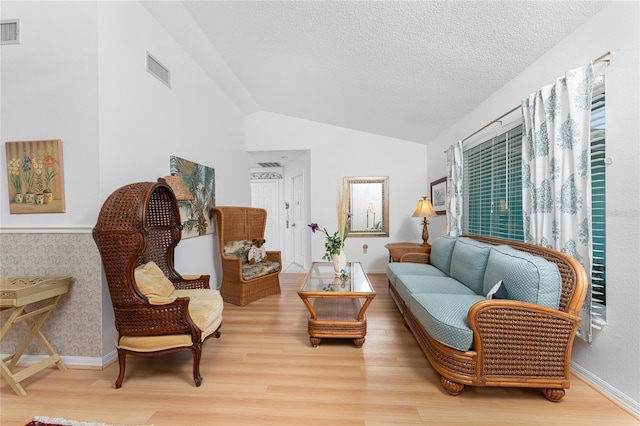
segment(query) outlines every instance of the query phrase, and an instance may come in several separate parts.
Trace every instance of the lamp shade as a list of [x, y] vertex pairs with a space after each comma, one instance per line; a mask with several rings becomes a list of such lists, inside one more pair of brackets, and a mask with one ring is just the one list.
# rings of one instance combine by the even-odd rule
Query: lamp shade
[[417, 206], [412, 216], [413, 217], [436, 217], [437, 215], [430, 201], [423, 195], [423, 199], [419, 201]]
[[166, 182], [171, 188], [173, 191], [175, 196], [178, 201], [192, 201], [195, 199], [187, 187], [183, 180], [181, 176], [171, 175], [169, 176], [165, 176], [164, 178]]

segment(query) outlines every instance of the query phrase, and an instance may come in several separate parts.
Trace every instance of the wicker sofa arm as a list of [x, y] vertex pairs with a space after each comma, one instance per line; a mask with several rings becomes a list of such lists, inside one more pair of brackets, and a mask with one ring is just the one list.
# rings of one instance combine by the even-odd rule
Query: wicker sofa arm
[[119, 325], [118, 331], [120, 335], [137, 336], [155, 336], [172, 334], [199, 333], [199, 329], [193, 322], [188, 311], [189, 297], [180, 297], [171, 303], [160, 305], [143, 304], [119, 308], [114, 307], [114, 313]]
[[473, 304], [468, 313], [468, 321], [474, 335], [474, 349], [478, 354], [478, 366], [480, 376], [521, 376], [566, 377], [568, 383], [569, 365], [573, 339], [581, 320], [579, 316], [535, 304], [510, 300], [487, 300]]
[[277, 262], [282, 266], [281, 251], [267, 251], [267, 256], [268, 260], [275, 262]]
[[420, 253], [406, 253], [400, 257], [400, 262], [420, 263], [425, 264], [430, 264], [430, 254]]

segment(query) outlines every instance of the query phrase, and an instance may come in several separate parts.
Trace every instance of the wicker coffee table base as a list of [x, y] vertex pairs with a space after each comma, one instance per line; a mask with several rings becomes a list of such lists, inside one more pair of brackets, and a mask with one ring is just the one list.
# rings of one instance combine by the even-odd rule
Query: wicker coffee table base
[[308, 331], [310, 338], [311, 345], [316, 348], [320, 343], [322, 338], [349, 338], [353, 339], [354, 344], [359, 348], [363, 346], [367, 330], [366, 316], [360, 320], [356, 319], [362, 306], [361, 300], [355, 299], [325, 298], [323, 299], [315, 299], [313, 305], [318, 319], [309, 318], [308, 323]]
[[375, 291], [372, 287], [360, 263], [356, 262], [347, 263], [348, 274], [346, 278], [336, 277], [332, 264], [328, 262], [314, 262], [311, 267], [298, 294], [309, 311], [308, 326], [308, 332], [312, 346], [317, 347], [323, 338], [351, 338], [358, 349], [364, 345], [367, 329], [367, 323], [365, 313], [375, 296]]

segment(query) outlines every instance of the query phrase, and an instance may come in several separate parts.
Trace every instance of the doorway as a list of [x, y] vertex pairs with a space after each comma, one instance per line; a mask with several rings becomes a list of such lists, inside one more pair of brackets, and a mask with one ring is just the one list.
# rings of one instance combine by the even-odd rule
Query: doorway
[[[251, 206], [266, 208], [268, 216], [268, 227], [274, 226], [274, 230], [266, 230], [265, 235], [269, 249], [279, 249], [282, 253], [283, 267], [293, 273], [302, 272], [306, 265], [310, 251], [310, 233], [306, 231], [306, 221], [310, 214], [309, 198], [308, 197], [311, 156], [309, 150], [291, 150], [287, 151], [250, 151], [251, 167]], [[270, 243], [271, 238], [279, 243], [278, 247]], [[278, 181], [277, 192], [273, 183], [268, 181]], [[273, 237], [268, 237], [266, 232], [270, 232]], [[279, 240], [275, 239], [278, 234]]]
[[292, 213], [291, 211], [292, 221], [291, 225], [292, 233], [292, 245], [293, 259], [294, 263], [302, 266], [306, 265], [305, 250], [305, 228], [304, 179], [304, 174], [300, 174], [291, 178], [292, 198]]
[[267, 218], [264, 236], [268, 249], [278, 251], [283, 251], [282, 236], [282, 223], [280, 206], [283, 204], [281, 194], [282, 180], [272, 179], [251, 180], [251, 203], [252, 207], [264, 208], [267, 212]]

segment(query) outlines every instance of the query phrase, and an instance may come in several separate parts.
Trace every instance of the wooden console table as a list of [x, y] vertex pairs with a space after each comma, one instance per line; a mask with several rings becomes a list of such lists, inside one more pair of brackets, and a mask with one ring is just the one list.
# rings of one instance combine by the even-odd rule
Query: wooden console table
[[398, 262], [402, 256], [407, 253], [421, 253], [430, 254], [431, 246], [423, 246], [419, 243], [403, 242], [399, 242], [395, 243], [389, 243], [385, 245], [389, 252], [389, 262]]
[[[58, 355], [40, 330], [44, 322], [56, 306], [62, 295], [68, 292], [68, 287], [72, 279], [72, 276], [26, 276], [0, 278], [0, 310], [15, 309], [0, 331], [0, 343], [4, 340], [12, 326], [22, 321], [29, 327], [30, 332], [19, 346], [14, 354], [0, 360], [0, 372], [17, 395], [26, 396], [24, 388], [20, 385], [21, 381], [54, 364], [62, 371], [68, 370]], [[20, 358], [36, 336], [49, 355], [48, 357], [15, 373], [13, 371]], [[37, 302], [42, 302], [28, 311], [27, 306]]]

